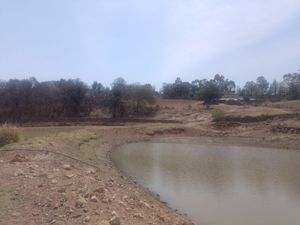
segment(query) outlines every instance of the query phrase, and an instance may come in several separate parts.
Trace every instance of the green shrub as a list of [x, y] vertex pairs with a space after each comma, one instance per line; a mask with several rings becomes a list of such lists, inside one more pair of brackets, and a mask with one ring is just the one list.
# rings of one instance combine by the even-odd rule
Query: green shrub
[[213, 121], [220, 121], [224, 119], [224, 111], [221, 109], [213, 109], [211, 113], [212, 115]]
[[5, 124], [1, 126], [0, 127], [0, 147], [10, 143], [17, 142], [19, 139], [19, 133], [17, 128], [6, 124]]

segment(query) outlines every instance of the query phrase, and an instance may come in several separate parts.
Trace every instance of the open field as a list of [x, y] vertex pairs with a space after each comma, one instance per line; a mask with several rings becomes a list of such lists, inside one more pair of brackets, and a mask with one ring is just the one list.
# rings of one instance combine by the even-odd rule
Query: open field
[[300, 110], [300, 100], [294, 100], [290, 101], [282, 101], [274, 103], [271, 103], [267, 104], [267, 106], [277, 108], [285, 109]]
[[[120, 126], [90, 126], [46, 127], [20, 127], [20, 142], [0, 148], [0, 169], [1, 173], [0, 190], [0, 224], [33, 224], [58, 224], [62, 225], [85, 224], [94, 225], [107, 224], [110, 219], [120, 219], [121, 224], [176, 224], [180, 225], [192, 223], [159, 201], [159, 197], [137, 185], [133, 180], [125, 177], [115, 168], [110, 159], [110, 153], [118, 146], [126, 143], [140, 141], [150, 141], [196, 143], [215, 143], [265, 146], [296, 149], [300, 149], [299, 133], [277, 131], [272, 128], [279, 124], [289, 126], [299, 123], [299, 118], [287, 119], [282, 118], [269, 121], [261, 121], [250, 123], [239, 123], [233, 126], [216, 126], [211, 117], [211, 111], [205, 109], [198, 101], [168, 100], [161, 100], [160, 105], [160, 110], [153, 120], [174, 120], [174, 123], [150, 123], [125, 122]], [[226, 115], [237, 116], [259, 116], [266, 112], [270, 115], [293, 114], [292, 110], [267, 107], [241, 106], [233, 106], [219, 105]]]
[[221, 104], [214, 107], [217, 108], [221, 109], [225, 112], [225, 116], [238, 117], [244, 117], [248, 116], [252, 117], [265, 116], [273, 116], [285, 114], [291, 114], [294, 112], [290, 110], [283, 108], [276, 108], [265, 106], [256, 106], [244, 105], [240, 106], [234, 105], [229, 105]]

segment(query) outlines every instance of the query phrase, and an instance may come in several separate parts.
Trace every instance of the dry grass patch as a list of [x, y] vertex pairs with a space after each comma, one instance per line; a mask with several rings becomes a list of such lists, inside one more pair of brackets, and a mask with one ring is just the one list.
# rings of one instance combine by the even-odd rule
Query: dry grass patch
[[10, 143], [17, 142], [19, 139], [19, 132], [17, 128], [13, 126], [5, 124], [0, 127], [0, 147]]
[[223, 120], [225, 115], [224, 111], [222, 109], [216, 108], [217, 109], [213, 109], [211, 112], [213, 120], [214, 121], [216, 122], [219, 121]]
[[292, 100], [290, 101], [284, 101], [273, 103], [268, 104], [268, 106], [275, 108], [285, 109], [300, 110], [300, 100]]
[[255, 106], [247, 105], [239, 106], [235, 106], [220, 104], [220, 105], [213, 107], [215, 108], [223, 110], [225, 114], [225, 116], [240, 117], [244, 117], [248, 116], [252, 117], [265, 116], [272, 116], [292, 113], [293, 112], [287, 109], [275, 108], [263, 106]]

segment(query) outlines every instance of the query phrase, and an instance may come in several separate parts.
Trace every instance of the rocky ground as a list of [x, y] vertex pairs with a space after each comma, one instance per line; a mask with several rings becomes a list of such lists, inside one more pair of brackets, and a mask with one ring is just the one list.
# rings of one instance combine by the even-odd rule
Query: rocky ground
[[[110, 153], [119, 145], [135, 141], [186, 142], [199, 142], [228, 143], [299, 149], [300, 139], [298, 133], [284, 133], [272, 130], [272, 126], [276, 125], [278, 121], [265, 121], [254, 123], [233, 123], [217, 124], [212, 122], [210, 113], [197, 102], [193, 101], [170, 101], [163, 102], [160, 112], [154, 119], [173, 119], [178, 123], [150, 123], [144, 124], [128, 123], [123, 126], [53, 127], [34, 127], [20, 128], [21, 140], [17, 143], [0, 148], [0, 225], [19, 225], [23, 224], [34, 225], [52, 224], [67, 225], [113, 225], [124, 224], [128, 225], [161, 224], [177, 225], [192, 224], [189, 220], [170, 209], [165, 204], [160, 202], [158, 196], [141, 187], [132, 180], [123, 176], [114, 166], [110, 159]], [[294, 124], [289, 118], [289, 123]], [[292, 120], [299, 122], [297, 118]]]

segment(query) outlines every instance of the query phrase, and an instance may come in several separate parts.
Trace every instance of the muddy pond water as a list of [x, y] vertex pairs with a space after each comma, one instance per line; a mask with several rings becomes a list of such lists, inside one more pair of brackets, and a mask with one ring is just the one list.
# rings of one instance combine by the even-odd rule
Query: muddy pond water
[[112, 158], [116, 166], [127, 175], [132, 177], [141, 185], [160, 195], [162, 201], [166, 202], [172, 209], [178, 209], [180, 213], [185, 214], [196, 223], [202, 225], [300, 225], [300, 151], [238, 146], [226, 146], [206, 144], [140, 143], [134, 143], [122, 146], [112, 154]]

